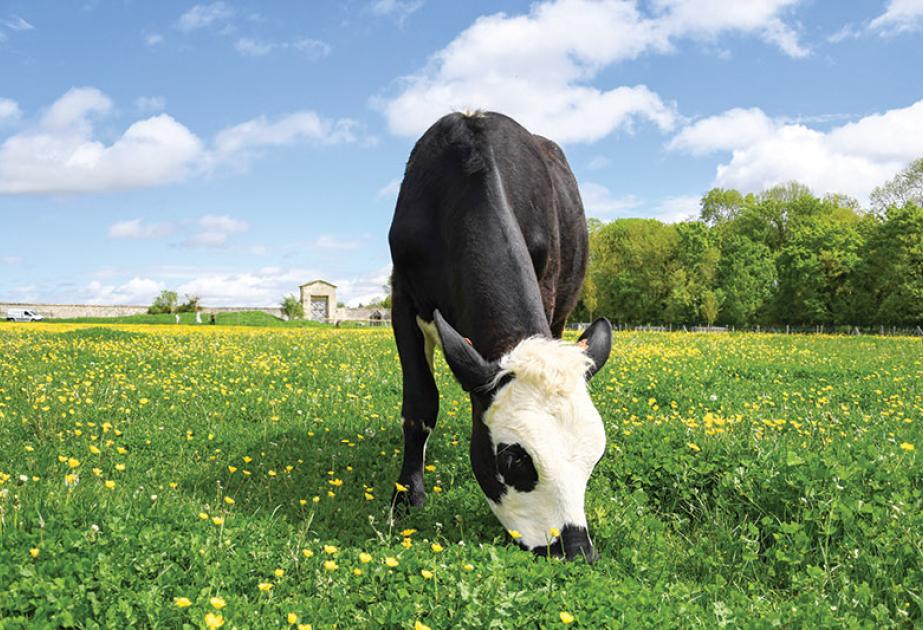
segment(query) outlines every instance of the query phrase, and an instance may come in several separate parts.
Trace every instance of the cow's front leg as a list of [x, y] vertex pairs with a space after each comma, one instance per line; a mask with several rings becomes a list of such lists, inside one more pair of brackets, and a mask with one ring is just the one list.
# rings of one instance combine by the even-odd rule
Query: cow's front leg
[[438, 393], [431, 368], [433, 347], [424, 337], [415, 314], [410, 307], [408, 301], [403, 299], [395, 291], [392, 313], [394, 332], [402, 368], [403, 382], [402, 423], [404, 443], [402, 468], [392, 498], [392, 514], [398, 514], [407, 508], [421, 506], [425, 501], [425, 491], [423, 479], [426, 445], [428, 438], [435, 426], [438, 413]]

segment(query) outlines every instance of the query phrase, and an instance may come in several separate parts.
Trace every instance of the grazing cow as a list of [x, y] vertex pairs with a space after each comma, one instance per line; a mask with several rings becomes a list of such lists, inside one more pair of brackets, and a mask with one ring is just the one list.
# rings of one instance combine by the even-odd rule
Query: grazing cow
[[423, 471], [426, 441], [436, 424], [439, 398], [432, 371], [434, 346], [439, 345], [453, 373], [472, 401], [473, 423], [470, 452], [473, 471], [495, 514], [507, 530], [519, 532], [518, 544], [537, 553], [597, 558], [587, 530], [584, 503], [586, 481], [605, 449], [605, 429], [587, 391], [586, 380], [606, 363], [611, 347], [611, 326], [606, 319], [597, 319], [576, 344], [559, 341], [567, 316], [576, 304], [586, 268], [587, 228], [577, 185], [561, 149], [551, 141], [530, 133], [509, 117], [493, 112], [453, 113], [437, 121], [415, 145], [407, 165], [389, 235], [393, 264], [392, 322], [402, 369], [404, 456], [394, 500], [396, 509], [424, 503]]

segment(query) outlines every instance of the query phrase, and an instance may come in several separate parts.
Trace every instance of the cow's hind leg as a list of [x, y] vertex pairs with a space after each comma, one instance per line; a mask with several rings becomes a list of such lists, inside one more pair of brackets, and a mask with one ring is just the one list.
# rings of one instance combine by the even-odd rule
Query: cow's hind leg
[[404, 442], [403, 463], [392, 500], [392, 512], [400, 512], [408, 507], [421, 506], [425, 500], [423, 476], [426, 442], [436, 423], [438, 412], [438, 392], [431, 369], [432, 355], [432, 346], [425, 338], [418, 324], [416, 313], [410, 300], [400, 294], [396, 285], [393, 297], [392, 314], [393, 327], [402, 369], [403, 383], [402, 421]]

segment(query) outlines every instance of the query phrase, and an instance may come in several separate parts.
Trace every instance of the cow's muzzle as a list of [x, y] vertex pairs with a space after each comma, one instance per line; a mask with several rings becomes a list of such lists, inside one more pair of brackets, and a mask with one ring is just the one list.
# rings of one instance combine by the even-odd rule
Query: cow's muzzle
[[584, 558], [587, 562], [592, 564], [598, 560], [599, 555], [592, 543], [587, 528], [580, 526], [566, 525], [561, 532], [561, 541], [564, 553], [564, 557], [568, 560], [572, 560], [578, 558]]
[[[560, 538], [550, 545], [530, 548], [534, 554], [543, 557], [563, 557], [568, 560], [583, 558], [590, 564], [594, 563], [599, 559], [599, 555], [592, 543], [587, 528], [581, 526], [567, 525], [561, 530]], [[524, 545], [518, 543], [522, 548], [529, 549]]]

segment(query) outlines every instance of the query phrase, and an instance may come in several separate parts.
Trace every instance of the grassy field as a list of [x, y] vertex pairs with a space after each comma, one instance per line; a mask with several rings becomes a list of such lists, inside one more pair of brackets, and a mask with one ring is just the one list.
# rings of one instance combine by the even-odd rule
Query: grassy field
[[[293, 327], [322, 327], [326, 324], [306, 319], [285, 321], [262, 311], [240, 311], [242, 312], [217, 313], [216, 325], [227, 326]], [[143, 314], [115, 317], [58, 318], [46, 321], [50, 324], [61, 323], [73, 323], [108, 324], [176, 325], [175, 314], [165, 313], [163, 314]], [[180, 319], [180, 324], [195, 325], [195, 312], [179, 313]], [[202, 311], [201, 318], [202, 322], [199, 326], [211, 325], [209, 321], [210, 314]]]
[[591, 390], [607, 426], [608, 450], [589, 483], [586, 514], [602, 560], [594, 566], [536, 558], [515, 548], [490, 512], [470, 471], [467, 452], [470, 417], [467, 400], [441, 360], [436, 364], [442, 399], [439, 425], [429, 443], [428, 505], [390, 527], [386, 509], [400, 463], [400, 374], [390, 330], [50, 324], [0, 325], [0, 627], [332, 627], [547, 627], [698, 627], [702, 626], [907, 627], [923, 623], [923, 343], [909, 338], [629, 333], [616, 335], [610, 364], [594, 379]]

